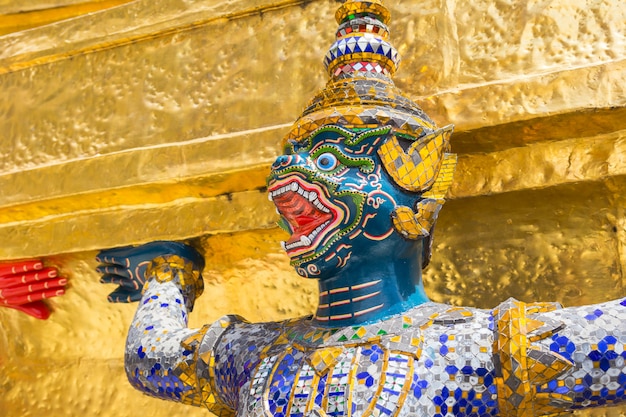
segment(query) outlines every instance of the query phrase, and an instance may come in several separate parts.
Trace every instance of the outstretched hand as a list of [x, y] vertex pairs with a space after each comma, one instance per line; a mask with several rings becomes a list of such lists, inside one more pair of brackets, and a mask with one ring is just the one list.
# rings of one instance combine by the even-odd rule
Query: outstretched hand
[[44, 320], [50, 316], [50, 310], [43, 300], [64, 294], [67, 279], [58, 277], [58, 272], [56, 268], [50, 267], [45, 268], [40, 260], [26, 260], [0, 264], [0, 306], [16, 309], [36, 318]]
[[164, 241], [156, 241], [139, 246], [130, 246], [105, 250], [100, 252], [95, 259], [101, 264], [96, 269], [98, 273], [102, 275], [100, 282], [104, 284], [114, 284], [119, 286], [107, 296], [110, 303], [129, 303], [141, 300], [143, 286], [146, 280], [145, 273], [148, 266], [153, 259], [163, 255], [179, 255], [193, 261], [202, 268], [204, 262], [201, 256], [189, 246], [178, 242]]

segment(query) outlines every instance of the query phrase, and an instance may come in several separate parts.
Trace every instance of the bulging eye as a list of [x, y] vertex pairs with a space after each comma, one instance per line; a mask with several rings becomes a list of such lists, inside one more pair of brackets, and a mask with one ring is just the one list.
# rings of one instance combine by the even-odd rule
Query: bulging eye
[[315, 162], [318, 168], [323, 171], [330, 171], [336, 168], [339, 162], [336, 156], [333, 153], [327, 152], [318, 156]]

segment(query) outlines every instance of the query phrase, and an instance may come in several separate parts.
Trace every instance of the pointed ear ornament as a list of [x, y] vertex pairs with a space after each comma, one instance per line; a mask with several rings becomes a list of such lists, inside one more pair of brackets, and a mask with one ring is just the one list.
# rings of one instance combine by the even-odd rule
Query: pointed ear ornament
[[398, 206], [391, 215], [394, 227], [398, 233], [406, 239], [415, 240], [429, 236], [436, 222], [440, 210], [445, 201], [445, 196], [451, 184], [457, 159], [456, 154], [444, 153], [441, 159], [441, 165], [430, 190], [422, 194], [422, 199], [416, 203], [415, 211], [409, 207], [405, 206]]
[[429, 189], [435, 181], [444, 159], [444, 155], [450, 150], [449, 140], [453, 130], [453, 126], [449, 125], [416, 140], [409, 147], [405, 153], [396, 136], [392, 136], [379, 148], [378, 153], [387, 172], [394, 180], [396, 184], [405, 190], [413, 192], [422, 192]]

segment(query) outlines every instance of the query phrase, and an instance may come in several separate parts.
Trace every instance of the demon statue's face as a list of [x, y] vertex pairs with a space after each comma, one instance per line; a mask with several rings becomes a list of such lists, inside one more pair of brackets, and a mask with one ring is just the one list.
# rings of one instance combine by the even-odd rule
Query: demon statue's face
[[377, 151], [393, 134], [390, 127], [352, 130], [331, 124], [318, 129], [304, 140], [287, 144], [284, 154], [274, 162], [268, 181], [269, 196], [276, 206], [281, 216], [280, 226], [290, 233], [290, 238], [284, 243], [284, 247], [298, 273], [303, 277], [323, 278], [335, 275], [348, 264], [366, 256], [388, 256], [396, 242], [402, 240], [394, 230], [392, 214], [397, 206], [411, 206], [420, 195], [405, 192], [395, 185], [384, 169]]

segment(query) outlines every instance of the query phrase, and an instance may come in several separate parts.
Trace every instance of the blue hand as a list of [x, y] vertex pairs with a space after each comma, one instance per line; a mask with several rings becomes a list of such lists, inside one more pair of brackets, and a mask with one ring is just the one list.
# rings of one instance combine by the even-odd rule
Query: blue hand
[[119, 286], [107, 296], [110, 303], [128, 303], [140, 300], [143, 286], [145, 282], [145, 274], [147, 267], [154, 258], [164, 255], [176, 255], [194, 262], [201, 270], [204, 266], [204, 259], [195, 249], [182, 243], [169, 241], [157, 241], [139, 246], [130, 246], [105, 250], [101, 251], [95, 259], [101, 264], [95, 269], [102, 275], [100, 282], [104, 284], [115, 284]]

